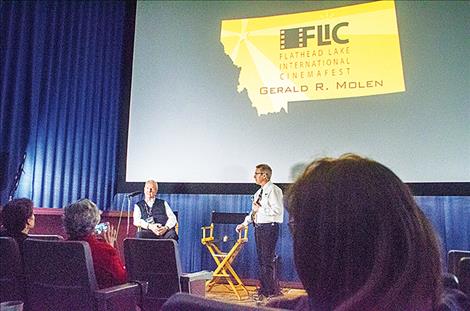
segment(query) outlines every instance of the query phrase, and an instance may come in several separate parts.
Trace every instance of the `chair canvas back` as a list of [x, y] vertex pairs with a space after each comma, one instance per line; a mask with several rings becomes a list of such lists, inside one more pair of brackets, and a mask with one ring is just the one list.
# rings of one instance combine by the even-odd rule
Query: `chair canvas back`
[[23, 276], [22, 261], [18, 245], [14, 239], [10, 237], [0, 237], [0, 301], [23, 300], [22, 280]]
[[174, 240], [168, 239], [148, 239], [128, 238], [124, 240], [124, 250], [126, 266], [130, 279], [139, 280], [148, 282], [148, 291], [144, 301], [144, 310], [156, 310], [173, 294], [181, 291], [180, 277], [182, 273], [179, 253], [177, 244]]
[[211, 217], [211, 222], [215, 224], [239, 224], [243, 222], [245, 218], [248, 213], [237, 213], [221, 212], [217, 212], [213, 211]]
[[58, 241], [27, 239], [24, 243], [24, 256], [27, 291], [28, 310], [91, 310], [95, 309], [94, 300], [94, 292], [97, 286], [91, 253], [88, 243], [81, 241]]
[[237, 225], [243, 222], [248, 213], [242, 213], [220, 212], [212, 211], [211, 218], [211, 222], [214, 226], [214, 232], [213, 234], [215, 238], [214, 241], [217, 245], [222, 251], [227, 252], [232, 248], [234, 243], [238, 238], [238, 234], [235, 229]]

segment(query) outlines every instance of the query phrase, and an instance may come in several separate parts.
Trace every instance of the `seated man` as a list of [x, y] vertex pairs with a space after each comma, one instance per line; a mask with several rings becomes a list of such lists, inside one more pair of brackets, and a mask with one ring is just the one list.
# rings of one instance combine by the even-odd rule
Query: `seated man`
[[175, 227], [177, 223], [176, 217], [175, 215], [166, 201], [155, 198], [158, 191], [158, 185], [154, 180], [150, 180], [145, 183], [144, 190], [144, 200], [139, 201], [134, 207], [133, 218], [133, 222], [135, 226], [141, 229], [141, 230], [137, 232], [136, 238], [171, 239], [178, 240], [178, 235], [176, 234]]
[[9, 202], [3, 207], [2, 211], [1, 216], [3, 223], [4, 230], [0, 232], [0, 236], [7, 237], [11, 237], [16, 240], [21, 251], [23, 242], [28, 236], [29, 231], [34, 228], [35, 224], [35, 217], [33, 211], [33, 203], [30, 199], [22, 198], [20, 199], [15, 199]]

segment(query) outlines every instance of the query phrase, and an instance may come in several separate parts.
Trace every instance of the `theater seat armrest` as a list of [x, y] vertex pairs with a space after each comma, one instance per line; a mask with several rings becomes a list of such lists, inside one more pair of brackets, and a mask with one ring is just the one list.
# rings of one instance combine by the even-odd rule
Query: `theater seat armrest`
[[212, 279], [214, 273], [210, 271], [199, 271], [192, 273], [183, 273], [180, 277], [181, 291], [194, 294], [201, 296], [205, 296], [205, 287], [206, 281]]
[[124, 295], [134, 295], [138, 296], [146, 293], [148, 286], [148, 282], [140, 281], [133, 281], [127, 283], [107, 288], [101, 289], [95, 291], [95, 297], [98, 301], [102, 301], [114, 297]]
[[212, 279], [213, 275], [213, 273], [212, 271], [208, 271], [205, 270], [196, 272], [188, 273], [183, 273], [181, 274], [181, 278], [184, 278], [188, 280], [189, 282], [199, 280], [208, 280]]

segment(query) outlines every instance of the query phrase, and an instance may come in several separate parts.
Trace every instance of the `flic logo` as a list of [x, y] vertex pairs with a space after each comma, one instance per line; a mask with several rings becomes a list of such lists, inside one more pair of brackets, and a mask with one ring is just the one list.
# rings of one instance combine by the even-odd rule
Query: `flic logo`
[[340, 38], [338, 34], [340, 29], [344, 27], [348, 27], [349, 23], [347, 22], [337, 23], [331, 30], [330, 24], [312, 26], [308, 26], [299, 28], [283, 29], [280, 30], [280, 50], [296, 48], [302, 48], [307, 47], [308, 38], [309, 39], [317, 38], [317, 46], [331, 45], [332, 40], [339, 44], [345, 44], [349, 42], [349, 39]]

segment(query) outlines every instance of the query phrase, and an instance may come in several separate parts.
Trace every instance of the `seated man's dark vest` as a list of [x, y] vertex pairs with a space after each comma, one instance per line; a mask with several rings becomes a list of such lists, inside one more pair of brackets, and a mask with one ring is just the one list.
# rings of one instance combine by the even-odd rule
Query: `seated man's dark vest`
[[153, 222], [155, 223], [159, 223], [163, 225], [165, 225], [168, 219], [165, 208], [164, 200], [159, 199], [155, 199], [155, 200], [152, 206], [150, 208], [144, 200], [139, 201], [137, 204], [139, 206], [141, 213], [141, 218], [145, 220], [147, 220], [149, 216], [153, 216]]
[[[155, 199], [153, 204], [150, 208], [145, 201], [146, 200], [142, 200], [137, 203], [141, 212], [141, 218], [148, 222], [152, 223], [158, 223], [164, 226], [168, 220], [168, 217], [166, 213], [165, 201], [160, 199]], [[158, 236], [151, 231], [143, 228], [137, 232], [136, 237], [141, 238], [173, 239], [178, 241], [178, 236], [174, 228], [169, 229], [164, 235]], [[153, 221], [147, 220], [151, 216]]]

